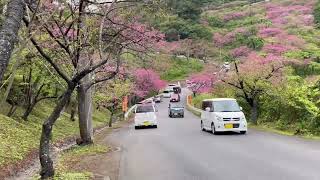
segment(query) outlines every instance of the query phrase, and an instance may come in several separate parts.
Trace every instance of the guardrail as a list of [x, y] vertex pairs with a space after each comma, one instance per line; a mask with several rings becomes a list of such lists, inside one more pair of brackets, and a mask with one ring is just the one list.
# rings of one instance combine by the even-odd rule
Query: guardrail
[[[131, 115], [133, 110], [135, 109], [137, 105], [134, 105], [130, 108], [129, 109], [124, 115], [125, 120], [127, 120], [130, 116]], [[152, 100], [152, 97], [147, 99], [144, 101]]]
[[191, 104], [190, 104], [189, 100], [188, 100], [191, 95], [189, 95], [187, 99], [187, 110], [188, 110], [197, 116], [199, 116], [200, 118], [202, 111], [202, 110], [195, 107]]
[[124, 116], [125, 120], [127, 120], [131, 114], [132, 112], [136, 107], [136, 105], [134, 105], [130, 108], [129, 109], [125, 114]]

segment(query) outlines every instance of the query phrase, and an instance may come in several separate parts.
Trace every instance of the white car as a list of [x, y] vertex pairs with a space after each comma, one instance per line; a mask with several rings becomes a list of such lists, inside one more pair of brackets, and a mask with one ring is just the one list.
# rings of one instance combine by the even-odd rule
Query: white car
[[152, 127], [157, 128], [158, 123], [157, 121], [156, 110], [155, 106], [151, 103], [147, 103], [149, 104], [138, 104], [135, 110], [135, 116], [134, 121], [135, 125], [135, 129], [137, 129], [140, 127]]
[[[171, 94], [172, 94], [171, 90], [167, 90], [163, 91], [163, 97], [166, 98], [171, 98]], [[172, 89], [172, 91], [173, 91], [173, 90]]]
[[214, 99], [208, 99], [202, 101], [202, 108], [203, 112], [201, 114], [201, 128], [204, 132], [205, 130], [212, 131], [213, 134], [217, 134], [215, 133], [220, 132], [234, 131], [239, 132], [242, 134], [246, 134], [247, 130], [247, 122], [244, 114], [241, 107], [240, 107], [235, 99], [227, 98], [218, 98]]
[[228, 71], [232, 68], [231, 67], [229, 62], [225, 62], [223, 65], [223, 69], [227, 71]]

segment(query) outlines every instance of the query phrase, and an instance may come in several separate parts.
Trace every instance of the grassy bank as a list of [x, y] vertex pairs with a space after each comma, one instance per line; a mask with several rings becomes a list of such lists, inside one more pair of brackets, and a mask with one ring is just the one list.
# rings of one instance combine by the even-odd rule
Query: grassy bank
[[204, 69], [203, 65], [199, 60], [190, 58], [188, 59], [182, 58], [184, 59], [178, 58], [173, 58], [172, 60], [172, 64], [169, 69], [166, 70], [161, 76], [162, 79], [169, 81], [174, 81], [183, 80], [189, 76], [190, 74], [200, 72]]
[[[32, 113], [28, 121], [25, 121], [18, 117], [23, 113], [23, 109], [18, 109], [15, 116], [12, 118], [0, 114], [0, 168], [9, 164], [17, 163], [22, 160], [33, 150], [37, 149], [39, 145], [39, 140], [41, 131], [42, 123], [48, 116], [52, 112], [53, 104], [43, 102], [43, 103], [38, 105]], [[78, 121], [71, 121], [69, 113], [63, 113], [55, 124], [53, 128], [53, 133], [52, 142], [57, 143], [65, 139], [79, 134]], [[106, 110], [105, 112], [99, 111], [94, 111], [93, 121], [94, 127], [102, 126], [107, 123], [108, 119], [108, 114]], [[1, 109], [4, 113], [5, 108]]]

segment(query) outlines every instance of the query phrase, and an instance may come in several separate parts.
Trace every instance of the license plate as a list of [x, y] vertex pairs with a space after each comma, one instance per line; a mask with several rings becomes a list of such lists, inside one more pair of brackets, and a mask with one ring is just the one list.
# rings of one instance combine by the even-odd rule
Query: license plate
[[147, 122], [142, 123], [145, 125], [143, 126], [149, 126], [150, 124], [151, 123], [147, 121]]
[[225, 128], [228, 129], [232, 129], [233, 128], [233, 124], [225, 124]]
[[179, 115], [176, 113], [174, 113], [174, 115]]

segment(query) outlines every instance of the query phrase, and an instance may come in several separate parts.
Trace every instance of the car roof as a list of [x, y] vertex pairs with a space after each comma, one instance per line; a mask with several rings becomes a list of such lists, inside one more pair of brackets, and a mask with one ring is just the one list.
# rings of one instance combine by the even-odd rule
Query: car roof
[[211, 99], [206, 99], [202, 101], [228, 101], [229, 100], [236, 101], [236, 99], [232, 98], [215, 98]]

